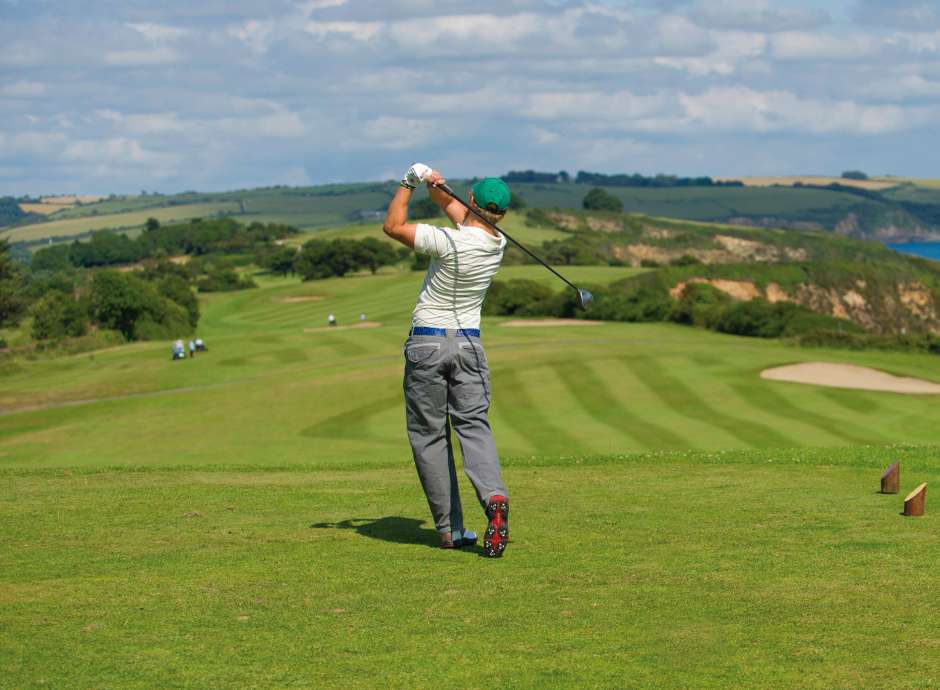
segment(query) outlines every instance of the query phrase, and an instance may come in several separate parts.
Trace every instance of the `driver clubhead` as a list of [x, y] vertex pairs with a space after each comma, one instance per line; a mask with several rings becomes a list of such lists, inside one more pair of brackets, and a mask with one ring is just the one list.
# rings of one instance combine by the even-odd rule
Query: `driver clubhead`
[[578, 289], [579, 303], [579, 307], [583, 309], [587, 309], [593, 302], [593, 297], [592, 293], [586, 290], [582, 289]]

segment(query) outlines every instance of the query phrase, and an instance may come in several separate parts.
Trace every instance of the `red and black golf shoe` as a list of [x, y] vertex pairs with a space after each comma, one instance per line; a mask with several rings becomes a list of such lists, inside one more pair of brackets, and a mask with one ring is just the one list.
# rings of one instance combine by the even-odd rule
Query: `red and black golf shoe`
[[492, 558], [501, 557], [507, 545], [509, 532], [508, 523], [509, 510], [507, 497], [498, 495], [490, 497], [486, 507], [486, 513], [488, 520], [488, 525], [484, 535], [484, 556]]

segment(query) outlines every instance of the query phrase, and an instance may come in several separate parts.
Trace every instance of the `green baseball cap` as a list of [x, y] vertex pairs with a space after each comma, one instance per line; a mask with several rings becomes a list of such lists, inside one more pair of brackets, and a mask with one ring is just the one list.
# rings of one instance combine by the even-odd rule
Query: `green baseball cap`
[[479, 207], [491, 211], [498, 213], [503, 213], [508, 209], [511, 198], [511, 194], [508, 186], [501, 178], [488, 177], [476, 183], [472, 188], [474, 200]]

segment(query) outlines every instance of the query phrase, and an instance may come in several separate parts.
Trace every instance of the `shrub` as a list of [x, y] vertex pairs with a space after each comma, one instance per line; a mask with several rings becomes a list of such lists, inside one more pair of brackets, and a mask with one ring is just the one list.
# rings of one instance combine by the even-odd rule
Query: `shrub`
[[67, 337], [80, 337], [87, 331], [89, 318], [87, 305], [70, 294], [64, 293], [57, 290], [52, 290], [39, 299], [32, 307], [32, 337], [36, 340], [60, 340]]
[[193, 330], [197, 326], [200, 315], [198, 300], [187, 281], [176, 275], [168, 275], [157, 283], [159, 293], [185, 309], [188, 315], [188, 321]]
[[28, 304], [24, 296], [25, 278], [22, 271], [12, 257], [11, 247], [6, 239], [0, 239], [0, 327], [17, 325], [27, 309]]
[[715, 320], [716, 316], [730, 301], [730, 296], [708, 284], [702, 283], [689, 283], [683, 289], [669, 317], [674, 322], [698, 326], [707, 326]]
[[430, 264], [430, 255], [414, 253], [413, 256], [410, 267], [410, 271], [426, 271]]
[[380, 266], [394, 264], [399, 260], [398, 254], [390, 244], [371, 237], [360, 240], [345, 239], [325, 240], [316, 239], [306, 242], [295, 260], [293, 268], [305, 281], [344, 275], [351, 271], [367, 268], [374, 273]]
[[694, 255], [685, 254], [670, 261], [670, 265], [675, 266], [683, 266], [700, 265], [704, 263]]
[[429, 197], [422, 197], [412, 203], [409, 214], [412, 219], [419, 220], [438, 218], [444, 215], [440, 207]]
[[258, 286], [253, 279], [247, 276], [242, 277], [231, 268], [224, 268], [220, 269], [214, 269], [209, 272], [207, 276], [197, 281], [197, 287], [199, 292], [224, 292], [255, 288]]
[[513, 279], [506, 282], [494, 280], [489, 289], [484, 307], [484, 313], [491, 315], [530, 315], [547, 314], [547, 304], [554, 295], [553, 290], [547, 286], [532, 280], [524, 279]]
[[542, 249], [545, 260], [552, 264], [575, 265], [595, 265], [601, 263], [605, 258], [604, 253], [587, 238], [583, 236], [575, 236], [559, 240], [550, 240], [543, 243]]
[[664, 288], [658, 285], [641, 285], [625, 290], [623, 286], [603, 291], [596, 291], [594, 305], [592, 309], [592, 316], [604, 320], [635, 322], [649, 322], [664, 321], [673, 311], [675, 303]]
[[102, 327], [117, 330], [128, 340], [171, 337], [168, 333], [186, 333], [192, 331], [186, 309], [160, 294], [155, 286], [133, 275], [107, 271], [103, 271], [94, 275], [89, 295], [90, 310], [93, 320]]
[[599, 187], [595, 187], [587, 193], [582, 202], [582, 206], [585, 210], [608, 211], [621, 212], [623, 209], [623, 203], [620, 198]]

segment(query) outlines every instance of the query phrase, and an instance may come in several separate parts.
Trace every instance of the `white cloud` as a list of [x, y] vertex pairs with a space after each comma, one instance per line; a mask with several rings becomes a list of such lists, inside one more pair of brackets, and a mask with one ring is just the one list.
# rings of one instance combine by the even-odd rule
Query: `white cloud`
[[100, 140], [80, 140], [69, 143], [65, 148], [62, 154], [63, 159], [78, 162], [104, 164], [114, 164], [120, 167], [130, 164], [159, 164], [164, 165], [176, 159], [175, 155], [158, 152], [145, 149], [137, 140], [119, 137]]
[[318, 38], [323, 38], [334, 36], [361, 41], [368, 41], [376, 37], [383, 27], [383, 23], [375, 22], [356, 22], [336, 21], [330, 22], [308, 21], [304, 29], [310, 34]]
[[191, 33], [186, 29], [163, 24], [151, 23], [128, 23], [127, 26], [141, 34], [153, 43], [167, 43], [177, 41]]
[[789, 8], [779, 6], [769, 0], [700, 0], [692, 9], [691, 16], [696, 22], [704, 26], [725, 29], [748, 30], [774, 33], [773, 32], [815, 28], [828, 23], [830, 18], [827, 12], [821, 9]]
[[880, 41], [874, 36], [859, 34], [840, 36], [819, 34], [804, 32], [784, 32], [770, 37], [771, 51], [774, 57], [785, 60], [857, 60], [876, 57], [881, 49]]
[[7, 135], [0, 157], [15, 155], [24, 155], [47, 156], [56, 154], [61, 150], [69, 139], [63, 134], [56, 132], [24, 131]]
[[552, 92], [530, 94], [521, 112], [529, 117], [548, 120], [577, 121], [602, 121], [619, 122], [647, 117], [663, 112], [668, 106], [672, 99], [666, 94], [661, 93], [648, 96], [639, 96], [628, 91], [607, 92], [601, 91], [585, 91], [581, 92]]
[[252, 53], [257, 56], [267, 52], [276, 29], [276, 24], [270, 21], [249, 20], [239, 25], [231, 27], [227, 30], [229, 35], [246, 44]]
[[881, 27], [905, 28], [914, 31], [930, 31], [940, 27], [940, 5], [934, 0], [892, 0], [888, 3], [884, 0], [859, 0], [855, 9], [855, 17], [861, 23]]
[[167, 47], [159, 47], [150, 49], [116, 50], [106, 52], [104, 58], [105, 64], [116, 66], [154, 66], [175, 63], [181, 61], [181, 55], [176, 51]]
[[0, 95], [12, 98], [31, 98], [41, 96], [47, 93], [47, 88], [44, 83], [26, 80], [19, 81], [0, 86]]
[[[0, 23], [0, 111], [4, 167], [22, 169], [20, 176], [0, 175], [0, 185], [10, 189], [45, 177], [63, 188], [86, 176], [121, 189], [153, 188], [151, 178], [175, 172], [174, 188], [227, 188], [241, 181], [337, 180], [373, 179], [427, 152], [449, 163], [452, 176], [500, 165], [714, 174], [707, 166], [730, 160], [740, 169], [816, 163], [808, 151], [863, 151], [884, 168], [932, 168], [937, 139], [931, 126], [940, 104], [940, 25], [929, 26], [936, 0], [858, 1], [871, 18], [880, 5], [890, 23], [852, 24], [821, 0], [679, 0], [672, 2], [593, 0], [509, 0], [477, 7], [458, 0], [390, 0], [380, 3], [333, 0], [213, 0], [141, 4], [110, 1], [78, 9], [67, 3], [48, 3]], [[764, 143], [784, 141], [770, 158], [758, 159]]]
[[365, 122], [357, 133], [350, 133], [352, 140], [350, 144], [355, 147], [377, 147], [392, 150], [405, 150], [413, 148], [425, 142], [434, 130], [431, 121], [415, 118], [387, 116], [381, 116]]
[[905, 130], [924, 124], [930, 113], [923, 111], [891, 105], [866, 106], [850, 101], [836, 101], [801, 98], [787, 91], [757, 91], [745, 88], [733, 87], [710, 89], [698, 95], [682, 94], [679, 99], [685, 111], [686, 127], [735, 132], [769, 132], [788, 131], [818, 134], [843, 134], [874, 135]]
[[730, 76], [743, 69], [750, 71], [755, 61], [765, 55], [767, 47], [767, 36], [761, 33], [728, 31], [730, 32], [715, 32], [714, 37], [715, 49], [700, 57], [654, 57], [655, 64], [685, 71], [694, 76], [716, 75], [726, 77]]

